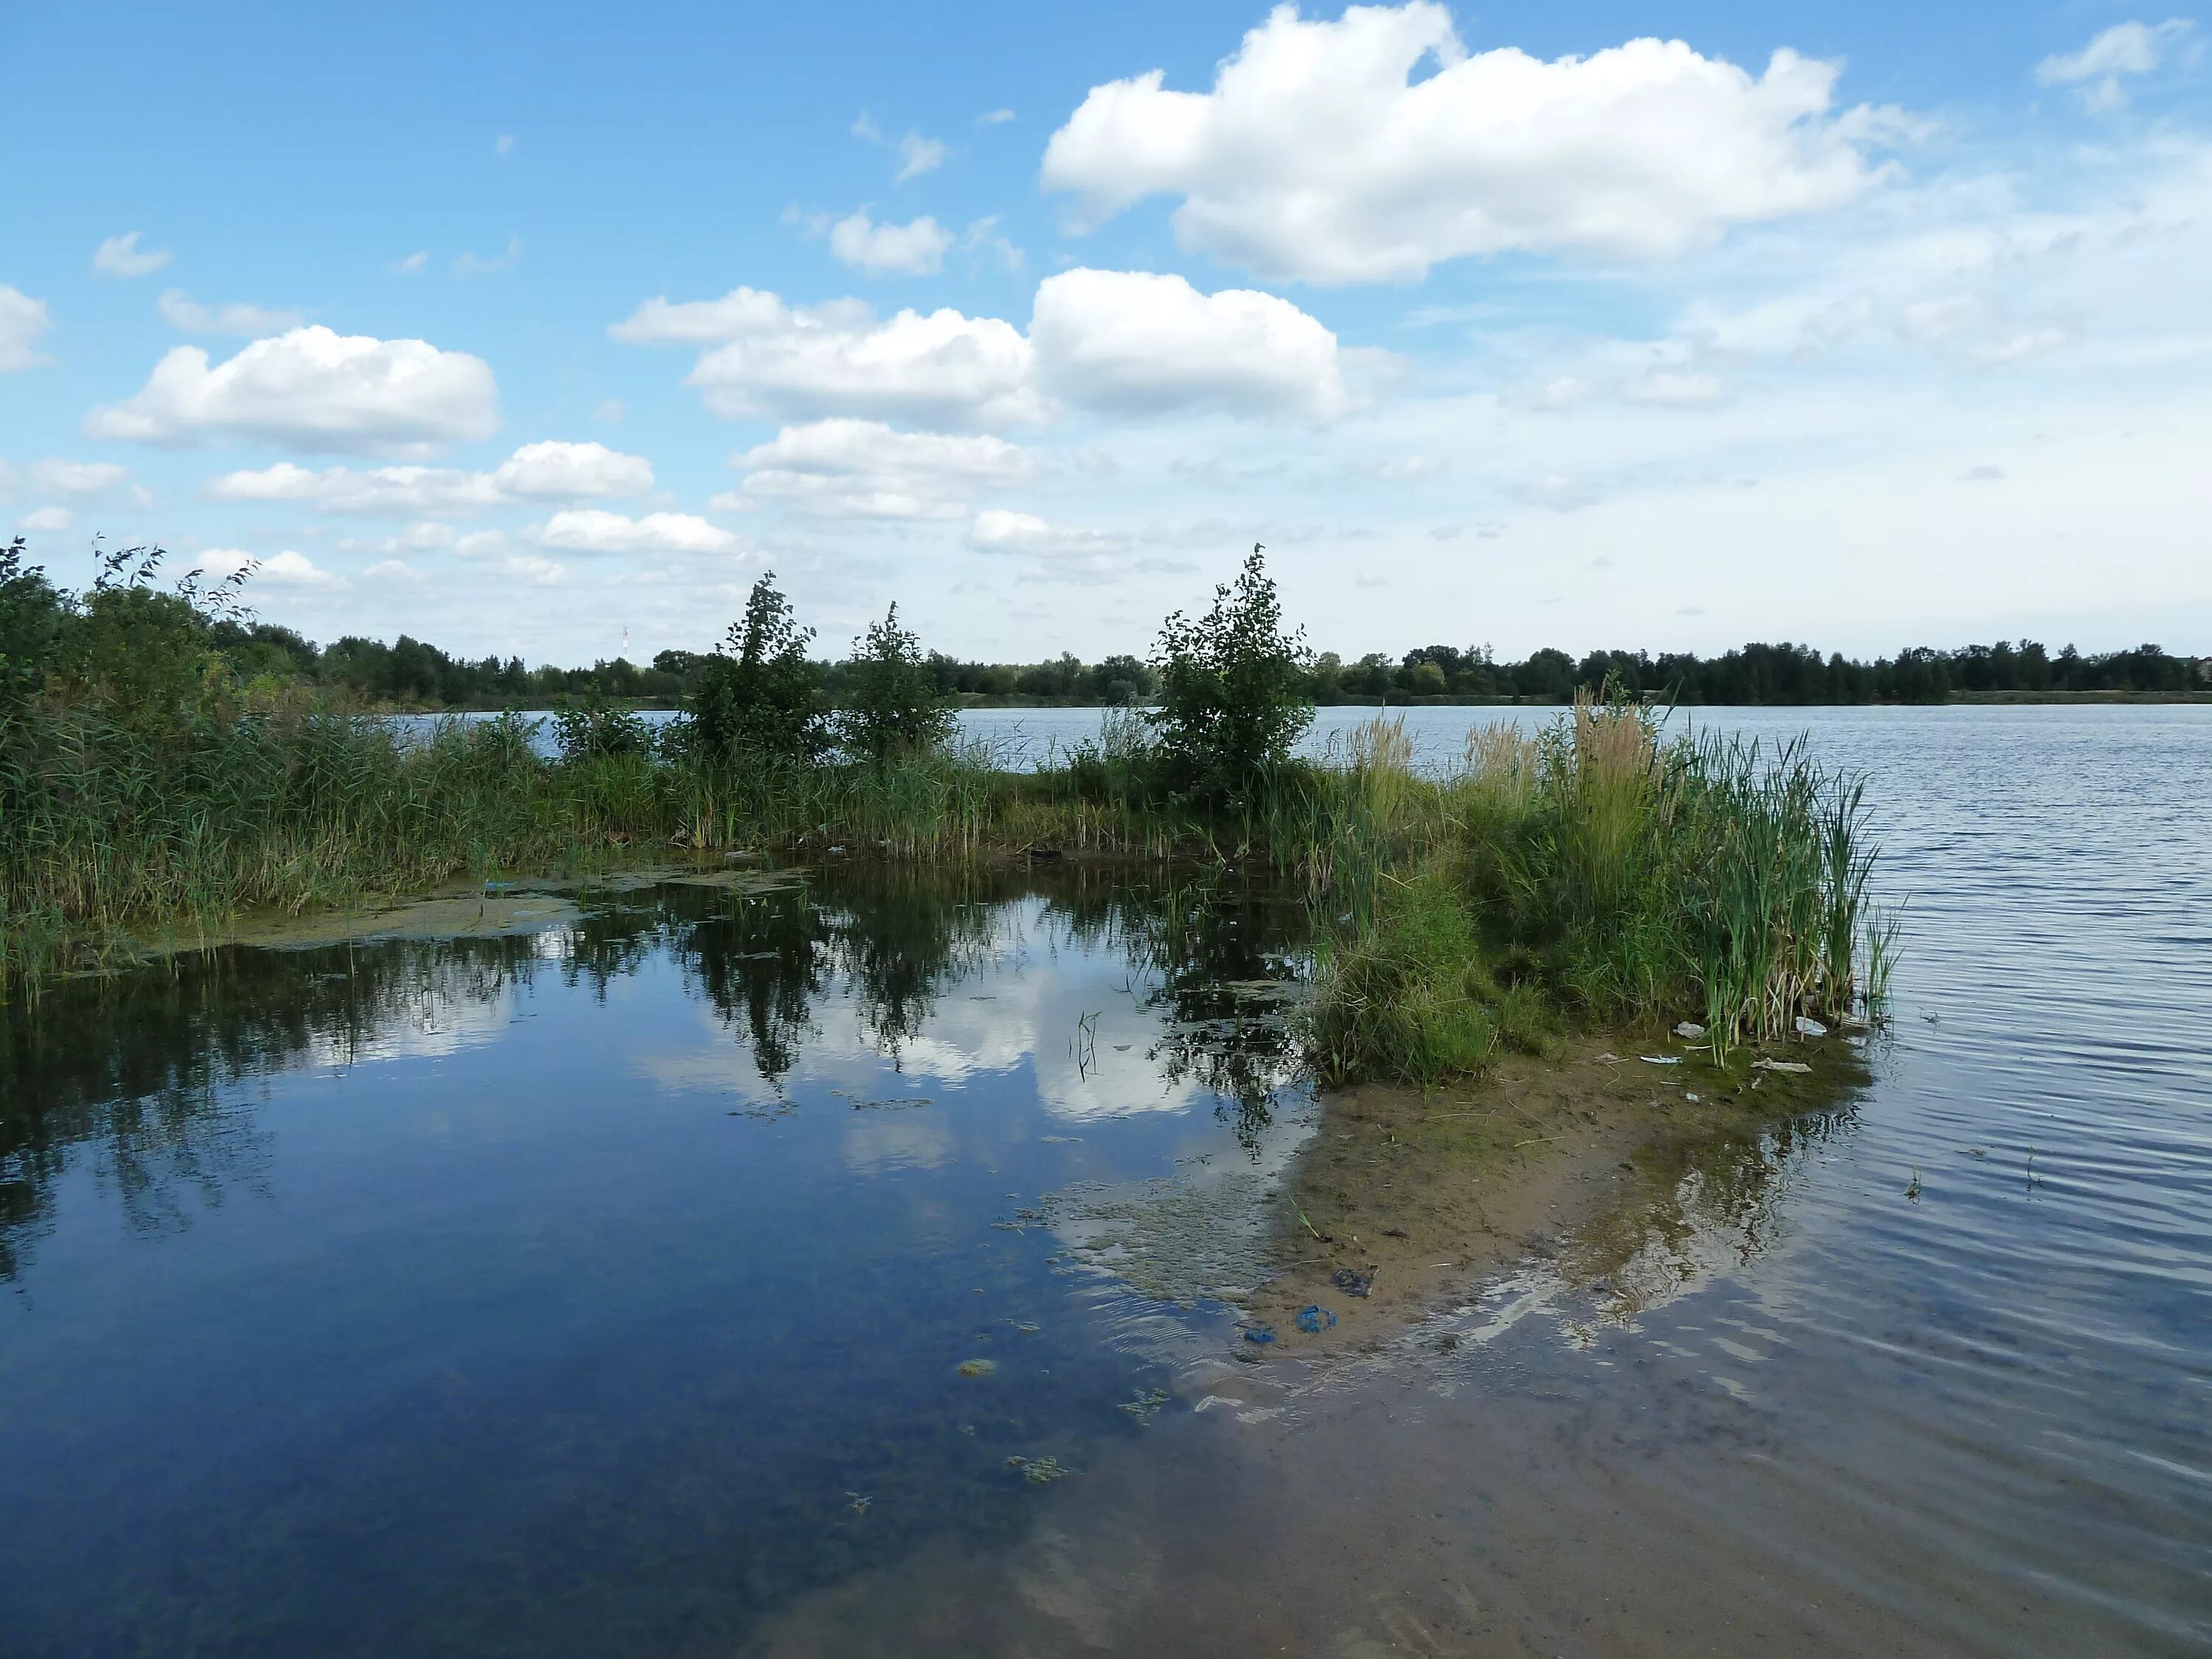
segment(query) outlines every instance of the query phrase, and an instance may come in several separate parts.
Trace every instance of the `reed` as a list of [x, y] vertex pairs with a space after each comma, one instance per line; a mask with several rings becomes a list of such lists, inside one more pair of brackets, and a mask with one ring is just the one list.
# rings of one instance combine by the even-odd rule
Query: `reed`
[[1310, 1019], [1316, 1060], [1331, 1077], [1376, 1076], [1425, 1085], [1482, 1069], [1507, 1030], [1534, 1030], [1512, 999], [1592, 1024], [1650, 1029], [1694, 1018], [1718, 1058], [1745, 1044], [1792, 1041], [1801, 1018], [1831, 1024], [1881, 1006], [1894, 953], [1895, 924], [1868, 899], [1874, 860], [1861, 782], [1823, 772], [1797, 744], [1776, 750], [1713, 738], [1664, 744], [1652, 710], [1586, 698], [1534, 739], [1501, 726], [1470, 732], [1462, 767], [1440, 780], [1377, 775], [1393, 749], [1387, 730], [1364, 734], [1340, 779], [1340, 848], [1327, 898], [1334, 908]]
[[1800, 1014], [1830, 1021], [1881, 1000], [1894, 950], [1894, 924], [1868, 899], [1873, 860], [1861, 787], [1823, 774], [1802, 751], [1709, 740], [1665, 744], [1647, 710], [1585, 702], [1534, 739], [1501, 726], [1470, 732], [1463, 764], [1443, 777], [1417, 774], [1401, 718], [1375, 720], [1325, 762], [1269, 764], [1234, 799], [1201, 805], [1164, 788], [1148, 733], [1132, 719], [1034, 771], [978, 745], [944, 744], [851, 763], [727, 757], [580, 740], [565, 759], [541, 757], [523, 719], [443, 723], [404, 744], [380, 721], [285, 704], [136, 720], [105, 704], [13, 706], [0, 736], [0, 990], [127, 957], [150, 934], [191, 941], [239, 910], [304, 911], [520, 867], [587, 870], [648, 848], [847, 854], [945, 866], [1028, 849], [1225, 866], [1265, 866], [1304, 894], [1322, 943], [1306, 1038], [1323, 1074], [1434, 1083], [1480, 1070], [1507, 1046], [1537, 1047], [1562, 1020], [1646, 1026], [1698, 1018], [1717, 1049], [1788, 1039]]

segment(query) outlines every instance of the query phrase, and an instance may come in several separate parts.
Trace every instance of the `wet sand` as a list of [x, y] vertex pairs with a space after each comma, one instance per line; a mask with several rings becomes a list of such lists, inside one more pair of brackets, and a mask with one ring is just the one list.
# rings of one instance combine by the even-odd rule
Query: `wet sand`
[[1792, 1046], [1784, 1058], [1813, 1067], [1809, 1074], [1753, 1070], [1753, 1054], [1738, 1054], [1725, 1070], [1684, 1042], [1577, 1037], [1552, 1056], [1510, 1055], [1482, 1080], [1431, 1092], [1370, 1084], [1324, 1094], [1319, 1130], [1298, 1158], [1273, 1226], [1276, 1275], [1243, 1303], [1282, 1351], [1334, 1351], [1376, 1341], [1440, 1304], [1462, 1297], [1468, 1282], [1519, 1261], [1558, 1259], [1574, 1282], [1601, 1285], [1626, 1307], [1649, 1290], [1608, 1279], [1632, 1261], [1645, 1230], [1663, 1219], [1687, 1159], [1718, 1139], [1758, 1133], [1765, 1125], [1833, 1105], [1867, 1077], [1854, 1045], [1840, 1039]]

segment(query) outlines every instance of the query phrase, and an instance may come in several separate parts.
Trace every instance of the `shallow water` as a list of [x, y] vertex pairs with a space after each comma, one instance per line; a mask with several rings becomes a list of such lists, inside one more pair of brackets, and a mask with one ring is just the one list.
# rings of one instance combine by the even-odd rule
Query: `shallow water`
[[[1275, 1003], [1219, 988], [1294, 977], [1303, 957], [1296, 910], [1256, 896], [1079, 872], [950, 885], [841, 870], [792, 895], [665, 888], [586, 902], [581, 921], [518, 937], [222, 953], [10, 1011], [0, 1062], [0, 1646], [11, 1655], [401, 1653], [2202, 1651], [2212, 1635], [2212, 709], [1705, 710], [1867, 770], [1907, 949], [1870, 1085], [1833, 1115], [1705, 1148], [1671, 1188], [1375, 1352], [1331, 1366], [1248, 1363], [1225, 1308], [1152, 1302], [1078, 1243], [1148, 1189], [1199, 1195], [1231, 1231], [1311, 1124]], [[1474, 709], [1414, 711], [1424, 754], [1449, 757]], [[1036, 1482], [1007, 1459], [1054, 1459], [1068, 1478]]]

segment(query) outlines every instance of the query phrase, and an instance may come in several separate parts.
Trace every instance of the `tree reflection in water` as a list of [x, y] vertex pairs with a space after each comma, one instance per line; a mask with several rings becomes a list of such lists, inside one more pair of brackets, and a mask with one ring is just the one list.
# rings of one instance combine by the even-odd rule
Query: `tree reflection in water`
[[1127, 959], [1132, 992], [1161, 1023], [1151, 1054], [1169, 1080], [1211, 1090], [1249, 1147], [1268, 1121], [1271, 1098], [1297, 1071], [1297, 1040], [1271, 988], [1304, 975], [1307, 937], [1302, 909], [1240, 879], [1089, 869], [938, 872], [857, 865], [817, 874], [806, 885], [768, 891], [669, 884], [592, 902], [580, 920], [541, 934], [286, 949], [226, 948], [123, 975], [68, 982], [0, 1020], [0, 1279], [17, 1276], [33, 1242], [51, 1225], [64, 1176], [83, 1166], [117, 1193], [127, 1226], [150, 1232], [187, 1225], [191, 1208], [265, 1181], [270, 1149], [244, 1085], [254, 1078], [455, 1041], [464, 1028], [495, 1022], [507, 997], [550, 976], [603, 1000], [610, 986], [663, 956], [673, 960], [747, 1049], [762, 1078], [777, 1090], [819, 1030], [815, 1010], [829, 994], [849, 995], [866, 1040], [895, 1062], [926, 1029], [948, 989], [978, 973], [1019, 930]]

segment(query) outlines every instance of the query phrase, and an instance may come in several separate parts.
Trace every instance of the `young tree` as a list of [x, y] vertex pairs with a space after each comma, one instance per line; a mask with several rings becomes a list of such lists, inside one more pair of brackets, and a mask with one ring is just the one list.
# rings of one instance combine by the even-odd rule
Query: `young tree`
[[743, 755], [778, 761], [813, 763], [826, 746], [823, 716], [817, 702], [817, 670], [805, 654], [814, 631], [797, 625], [789, 601], [775, 586], [774, 574], [769, 571], [751, 588], [743, 615], [715, 652], [696, 660], [692, 680], [684, 699], [691, 743], [718, 759]]
[[835, 722], [840, 744], [854, 757], [878, 763], [897, 754], [930, 748], [945, 741], [956, 726], [947, 697], [938, 690], [938, 676], [913, 633], [899, 627], [896, 603], [882, 622], [871, 624], [844, 669], [845, 703]]
[[1292, 743], [1314, 717], [1308, 691], [1310, 654], [1302, 632], [1284, 633], [1279, 598], [1256, 544], [1234, 583], [1218, 587], [1212, 609], [1194, 621], [1176, 611], [1163, 625], [1154, 659], [1158, 672], [1158, 709], [1145, 716], [1159, 735], [1160, 749], [1173, 783], [1194, 793], [1237, 795], [1262, 768], [1286, 760]]

